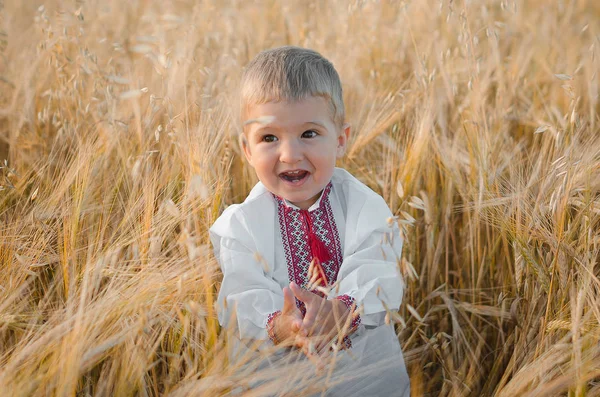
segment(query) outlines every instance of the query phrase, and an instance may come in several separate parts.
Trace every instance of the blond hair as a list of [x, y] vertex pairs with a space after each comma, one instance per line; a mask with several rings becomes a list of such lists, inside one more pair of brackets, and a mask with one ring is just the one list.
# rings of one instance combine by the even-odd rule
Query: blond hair
[[260, 52], [246, 67], [243, 72], [241, 82], [241, 116], [245, 117], [248, 107], [270, 102], [278, 102], [283, 101], [296, 102], [311, 96], [319, 96], [325, 98], [329, 103], [331, 108], [333, 121], [339, 126], [343, 125], [345, 116], [341, 82], [338, 74], [331, 62], [315, 51], [308, 49], [292, 46], [284, 46]]

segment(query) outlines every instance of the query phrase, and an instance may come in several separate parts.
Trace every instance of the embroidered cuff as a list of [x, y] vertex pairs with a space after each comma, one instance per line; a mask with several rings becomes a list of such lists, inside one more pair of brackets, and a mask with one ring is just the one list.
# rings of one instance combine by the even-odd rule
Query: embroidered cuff
[[359, 327], [361, 323], [361, 319], [360, 315], [356, 311], [357, 308], [355, 304], [355, 299], [348, 295], [341, 295], [334, 298], [341, 301], [349, 308], [351, 312], [352, 320], [349, 326], [349, 328], [343, 340], [342, 344], [344, 348], [351, 348], [352, 346], [349, 336]]
[[349, 336], [347, 334], [343, 339], [341, 344], [342, 349], [348, 349], [352, 348], [352, 342]]
[[279, 343], [279, 341], [276, 336], [275, 329], [275, 322], [274, 320], [281, 315], [281, 311], [277, 311], [272, 313], [267, 316], [266, 327], [267, 332], [270, 339], [275, 345]]

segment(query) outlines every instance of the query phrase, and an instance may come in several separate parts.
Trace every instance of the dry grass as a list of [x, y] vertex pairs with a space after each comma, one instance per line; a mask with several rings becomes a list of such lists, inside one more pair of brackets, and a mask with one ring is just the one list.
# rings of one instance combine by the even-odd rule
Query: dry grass
[[401, 312], [395, 317], [412, 379], [413, 395], [465, 396], [470, 395], [600, 395], [600, 285], [598, 263], [600, 248], [600, 141], [599, 94], [600, 6], [596, 0], [548, 1], [258, 1], [215, 0], [166, 2], [149, 0], [43, 3], [7, 0], [0, 12], [0, 160], [7, 159], [0, 172], [0, 389], [7, 395], [194, 395], [215, 395], [262, 378], [266, 382], [251, 395], [264, 395], [282, 388], [286, 372], [258, 372], [226, 365], [226, 340], [216, 321], [213, 306], [219, 278], [218, 267], [210, 253], [207, 230], [225, 205], [243, 200], [255, 180], [236, 147], [235, 90], [241, 67], [261, 49], [287, 43], [314, 48], [333, 60], [343, 78], [349, 118], [355, 128], [350, 154], [341, 164], [383, 195], [398, 216], [407, 234], [402, 266], [408, 286]]

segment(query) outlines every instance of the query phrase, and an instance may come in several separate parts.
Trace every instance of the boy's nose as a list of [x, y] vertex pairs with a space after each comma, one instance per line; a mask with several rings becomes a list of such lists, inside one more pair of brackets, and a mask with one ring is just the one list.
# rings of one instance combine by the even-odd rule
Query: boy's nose
[[289, 164], [293, 164], [298, 162], [302, 160], [303, 156], [302, 151], [298, 144], [292, 141], [283, 141], [280, 146], [280, 162]]

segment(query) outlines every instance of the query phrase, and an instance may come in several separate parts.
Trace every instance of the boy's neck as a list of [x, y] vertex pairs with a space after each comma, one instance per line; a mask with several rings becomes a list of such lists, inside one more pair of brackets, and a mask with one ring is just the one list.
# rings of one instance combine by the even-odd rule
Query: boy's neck
[[276, 195], [272, 193], [273, 195], [277, 197], [289, 208], [300, 210], [305, 210], [312, 211], [318, 208], [323, 200], [326, 199], [328, 194], [331, 189], [331, 180], [323, 190], [322, 190], [310, 200], [310, 204], [294, 203], [282, 197]]

